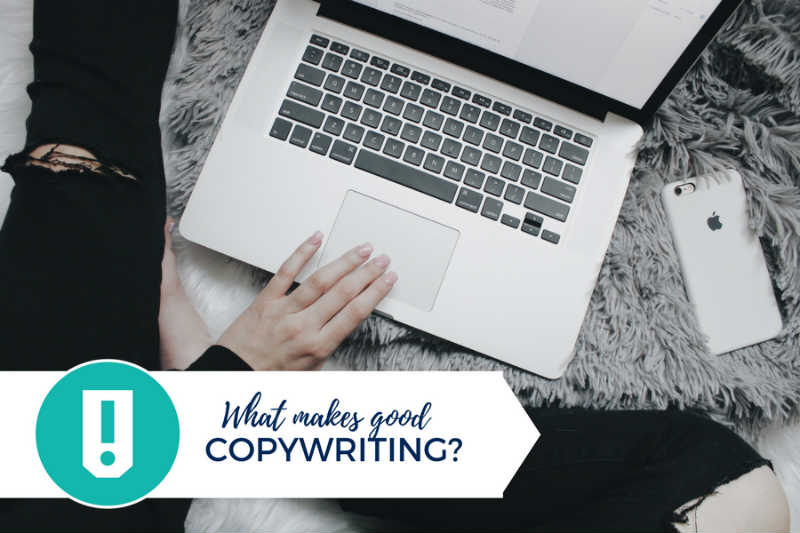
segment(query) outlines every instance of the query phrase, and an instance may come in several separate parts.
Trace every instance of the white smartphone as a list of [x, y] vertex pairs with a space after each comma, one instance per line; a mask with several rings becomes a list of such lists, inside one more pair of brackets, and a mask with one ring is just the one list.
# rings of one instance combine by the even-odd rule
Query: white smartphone
[[662, 196], [681, 266], [687, 294], [694, 307], [700, 328], [706, 337], [709, 351], [716, 355], [776, 337], [782, 328], [782, 320], [760, 242], [749, 226], [745, 192], [741, 177], [734, 169], [709, 175], [670, 183], [663, 188]]

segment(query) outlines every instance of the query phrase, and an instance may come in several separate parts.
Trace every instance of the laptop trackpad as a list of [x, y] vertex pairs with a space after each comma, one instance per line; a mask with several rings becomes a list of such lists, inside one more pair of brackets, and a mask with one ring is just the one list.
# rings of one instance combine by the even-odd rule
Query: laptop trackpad
[[459, 235], [457, 230], [401, 209], [392, 205], [353, 191], [348, 191], [343, 202], [320, 259], [320, 265], [325, 265], [353, 247], [363, 242], [372, 242], [375, 251], [373, 255], [385, 253], [391, 258], [390, 270], [396, 271], [399, 277], [388, 298], [399, 300], [425, 311], [430, 311], [433, 306]]

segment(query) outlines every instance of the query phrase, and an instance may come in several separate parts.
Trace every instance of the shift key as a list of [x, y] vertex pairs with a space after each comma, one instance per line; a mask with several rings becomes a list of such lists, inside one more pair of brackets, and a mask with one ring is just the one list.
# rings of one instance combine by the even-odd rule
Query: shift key
[[525, 207], [532, 210], [550, 217], [562, 222], [566, 221], [570, 207], [559, 202], [533, 192], [528, 192], [525, 202]]
[[279, 114], [315, 128], [318, 128], [322, 125], [325, 114], [321, 112], [298, 103], [288, 100], [284, 100], [279, 111]]

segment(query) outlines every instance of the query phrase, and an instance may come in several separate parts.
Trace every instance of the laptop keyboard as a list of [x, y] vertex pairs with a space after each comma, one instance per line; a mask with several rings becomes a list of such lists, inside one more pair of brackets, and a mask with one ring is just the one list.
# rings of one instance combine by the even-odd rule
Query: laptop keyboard
[[[479, 215], [491, 221], [558, 245], [560, 234], [547, 228], [550, 221], [566, 222], [585, 168], [594, 139], [557, 123], [434, 76], [319, 35], [312, 35], [269, 133], [276, 138], [407, 187]], [[505, 203], [520, 205], [525, 210], [524, 219], [503, 212]]]

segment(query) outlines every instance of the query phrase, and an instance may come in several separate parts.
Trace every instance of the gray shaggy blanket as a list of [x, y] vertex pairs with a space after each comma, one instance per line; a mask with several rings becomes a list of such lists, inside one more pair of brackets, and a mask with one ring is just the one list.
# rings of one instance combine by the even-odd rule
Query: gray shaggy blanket
[[[800, 119], [800, 4], [793, 0], [749, 0], [741, 7], [646, 128], [634, 174], [576, 347], [577, 355], [563, 378], [552, 382], [375, 316], [366, 321], [334, 355], [339, 364], [354, 369], [500, 369], [523, 403], [606, 408], [663, 408], [670, 405], [700, 409], [750, 435], [768, 422], [787, 419], [795, 414], [800, 394]], [[761, 236], [782, 308], [785, 328], [777, 339], [717, 357], [707, 354], [687, 297], [658, 191], [668, 181], [730, 166], [742, 173], [748, 195], [752, 228]], [[253, 48], [270, 13], [272, 0], [186, 0], [175, 57], [165, 92], [162, 116], [171, 213], [179, 217]], [[242, 294], [265, 281], [265, 274], [183, 242], [179, 256], [187, 287], [197, 301], [205, 298], [205, 316], [218, 332], [241, 305]]]

